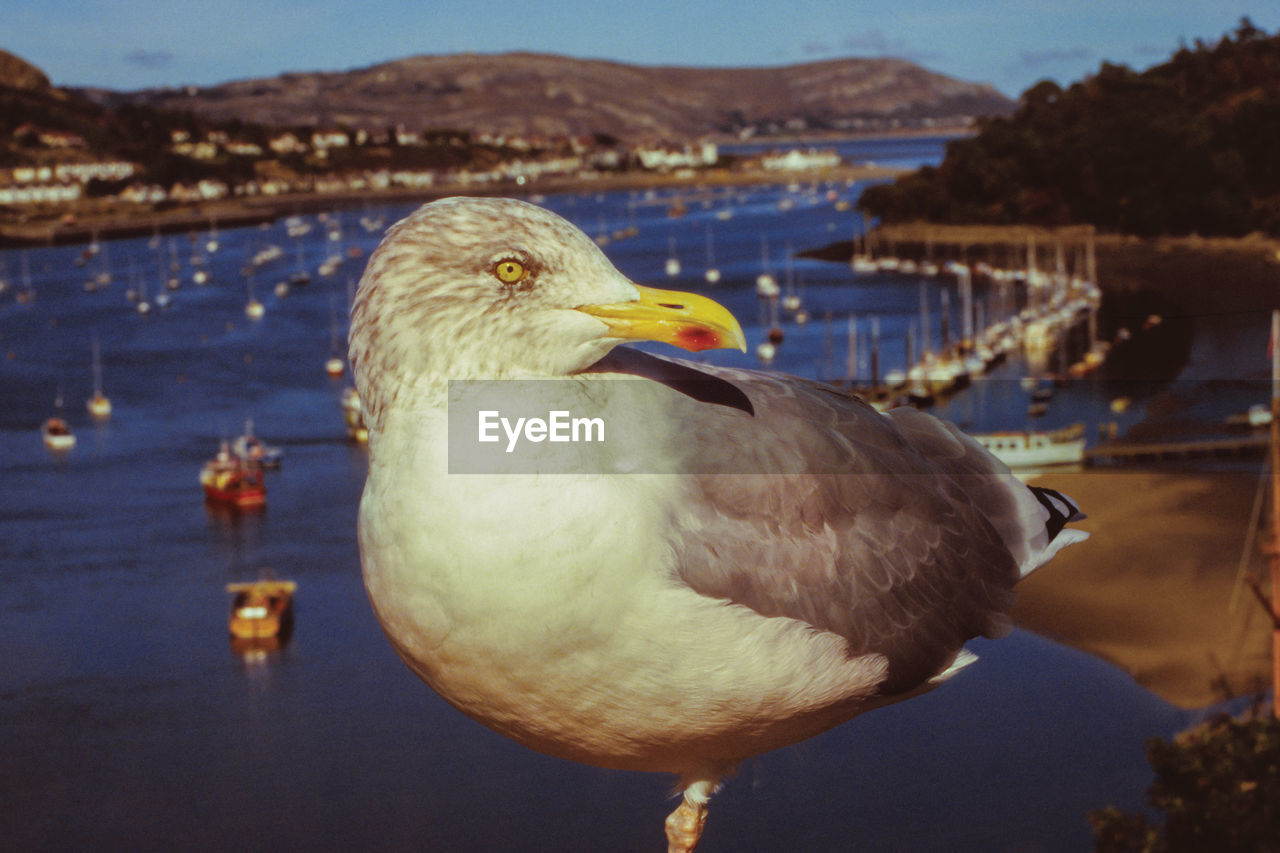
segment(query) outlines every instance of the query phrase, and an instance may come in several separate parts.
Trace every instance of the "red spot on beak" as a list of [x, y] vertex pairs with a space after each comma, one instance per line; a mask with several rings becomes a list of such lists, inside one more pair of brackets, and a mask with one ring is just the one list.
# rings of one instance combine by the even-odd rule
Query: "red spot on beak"
[[695, 352], [718, 347], [720, 343], [719, 336], [713, 331], [697, 326], [689, 326], [680, 329], [677, 333], [677, 339], [676, 344], [687, 350]]

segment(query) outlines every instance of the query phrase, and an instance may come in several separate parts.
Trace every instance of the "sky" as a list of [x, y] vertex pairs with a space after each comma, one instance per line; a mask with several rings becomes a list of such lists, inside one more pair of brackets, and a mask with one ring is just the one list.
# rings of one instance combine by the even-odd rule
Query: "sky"
[[608, 0], [575, 4], [560, 0], [314, 0], [305, 3], [276, 0], [156, 0], [126, 4], [112, 0], [6, 0], [0, 6], [0, 47], [41, 68], [58, 86], [96, 86], [124, 90], [162, 86], [209, 85], [294, 71], [340, 71], [419, 54], [542, 52], [639, 64], [719, 67], [777, 65], [847, 57], [896, 56], [964, 81], [989, 83], [1012, 98], [1046, 77], [1066, 86], [1096, 71], [1104, 60], [1140, 70], [1161, 62], [1182, 45], [1214, 41], [1234, 30], [1244, 15], [1266, 33], [1280, 32], [1280, 3], [1275, 0], [923, 0]]

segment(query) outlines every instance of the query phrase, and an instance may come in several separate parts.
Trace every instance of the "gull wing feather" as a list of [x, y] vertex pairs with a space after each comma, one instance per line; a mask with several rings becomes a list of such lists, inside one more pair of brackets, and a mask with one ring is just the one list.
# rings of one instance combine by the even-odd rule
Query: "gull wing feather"
[[[851, 654], [880, 653], [890, 662], [883, 695], [906, 693], [947, 668], [970, 637], [1004, 633], [1014, 585], [1035, 548], [1044, 549], [1044, 510], [1031, 492], [976, 443], [936, 419], [910, 409], [882, 415], [858, 399], [824, 385], [791, 377], [700, 365], [629, 353], [612, 357], [600, 369], [639, 374], [663, 383], [679, 377], [684, 386], [667, 418], [685, 426], [689, 491], [670, 521], [679, 579], [700, 593], [746, 607], [764, 615], [796, 619], [844, 638]], [[691, 394], [688, 370], [703, 375], [707, 391]]]

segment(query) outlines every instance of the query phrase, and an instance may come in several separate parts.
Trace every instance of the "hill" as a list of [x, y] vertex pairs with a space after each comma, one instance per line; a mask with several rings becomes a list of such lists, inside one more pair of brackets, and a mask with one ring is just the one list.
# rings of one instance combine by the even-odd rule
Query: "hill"
[[1280, 36], [1268, 36], [1244, 18], [1236, 31], [1212, 45], [1182, 46], [1169, 61], [1140, 73], [1121, 65], [1103, 64], [1096, 74], [1065, 89], [1043, 81], [1025, 92], [1014, 115], [981, 120], [977, 136], [949, 144], [944, 162], [864, 193], [859, 206], [888, 223], [918, 220], [953, 223], [1093, 224], [1101, 229], [1139, 235], [1242, 235], [1255, 230], [1280, 235], [1280, 44]]
[[27, 90], [46, 90], [50, 88], [50, 82], [47, 76], [39, 69], [19, 57], [0, 49], [0, 87]]
[[961, 82], [899, 59], [846, 59], [772, 68], [653, 67], [525, 53], [419, 56], [348, 71], [291, 73], [270, 78], [238, 81], [206, 88], [156, 89], [125, 93], [98, 90], [86, 93], [104, 105], [131, 104], [185, 111], [216, 120], [244, 120], [271, 126], [348, 127], [380, 132], [392, 126], [414, 131], [440, 128], [497, 135], [539, 137], [603, 135], [630, 141], [658, 140], [679, 141], [715, 135], [750, 135], [755, 133], [882, 130], [890, 128], [961, 124], [976, 116], [1009, 113], [1014, 104], [990, 86]]

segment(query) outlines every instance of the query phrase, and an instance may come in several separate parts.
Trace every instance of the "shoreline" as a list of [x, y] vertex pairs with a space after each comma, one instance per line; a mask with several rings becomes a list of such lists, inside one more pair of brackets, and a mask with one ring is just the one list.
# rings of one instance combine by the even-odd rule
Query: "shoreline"
[[[968, 263], [984, 260], [998, 267], [1022, 267], [1028, 245], [1035, 243], [1041, 269], [1051, 268], [1056, 247], [1061, 245], [1067, 257], [1092, 245], [1095, 253], [1098, 286], [1107, 294], [1137, 297], [1154, 294], [1169, 303], [1161, 313], [1190, 315], [1195, 313], [1264, 312], [1280, 307], [1280, 239], [1254, 233], [1243, 237], [1201, 237], [1197, 235], [1148, 237], [1098, 232], [1090, 225], [1072, 225], [1055, 228], [1021, 225], [955, 225], [917, 223], [878, 226], [868, 234], [868, 245], [888, 247], [893, 254], [917, 260], [931, 256], [937, 263], [950, 258]], [[847, 262], [857, 248], [850, 239], [799, 251], [798, 256], [834, 262]]]
[[[894, 177], [905, 170], [890, 167], [856, 164], [826, 169], [788, 172], [756, 170], [746, 171], [712, 170], [684, 177], [671, 173], [599, 173], [598, 177], [543, 178], [522, 185], [512, 182], [471, 184], [458, 183], [420, 189], [367, 190], [338, 193], [300, 193], [278, 196], [242, 197], [175, 205], [161, 209], [139, 209], [136, 205], [102, 200], [50, 212], [38, 219], [25, 222], [0, 222], [0, 249], [85, 243], [94, 238], [116, 238], [207, 229], [212, 221], [228, 227], [273, 221], [284, 216], [381, 204], [433, 200], [453, 195], [504, 195], [520, 197], [556, 193], [654, 189], [700, 191], [710, 188], [797, 182], [874, 180]], [[68, 214], [76, 219], [72, 225], [63, 220]]]
[[1108, 661], [1128, 673], [1137, 683], [1183, 709], [1199, 709], [1271, 687], [1271, 626], [1249, 588], [1236, 580], [1241, 565], [1261, 577], [1266, 564], [1256, 545], [1245, 551], [1259, 476], [1257, 472], [1178, 473], [1149, 468], [1048, 474], [1032, 482], [1060, 490], [1075, 499], [1089, 517], [1075, 526], [1093, 533], [1089, 540], [1069, 547], [1017, 585], [1018, 598], [1011, 615], [1018, 626]]

